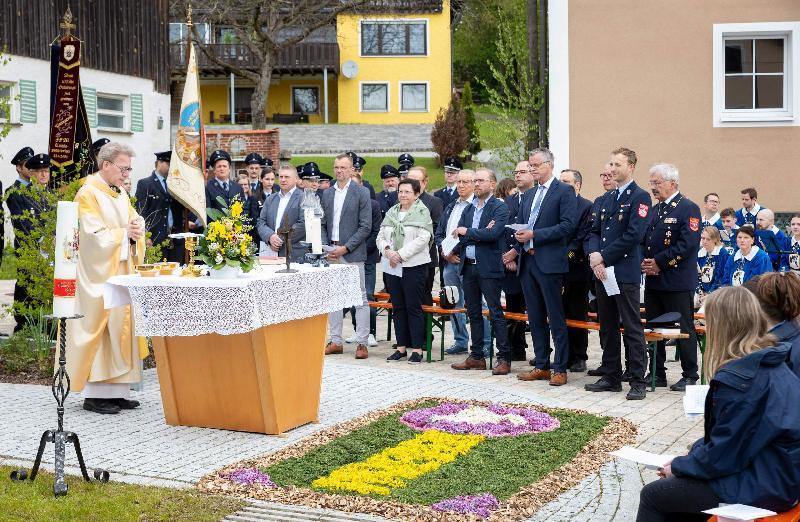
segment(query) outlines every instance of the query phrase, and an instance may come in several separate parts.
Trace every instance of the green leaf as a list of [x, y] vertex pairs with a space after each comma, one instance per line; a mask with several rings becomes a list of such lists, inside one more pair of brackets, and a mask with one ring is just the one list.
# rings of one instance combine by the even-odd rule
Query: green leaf
[[228, 266], [237, 267], [237, 268], [241, 266], [241, 264], [239, 260], [235, 259], [228, 259], [227, 258], [226, 263]]
[[207, 215], [210, 220], [214, 221], [218, 221], [225, 217], [225, 213], [224, 215], [220, 210], [211, 208], [207, 208]]

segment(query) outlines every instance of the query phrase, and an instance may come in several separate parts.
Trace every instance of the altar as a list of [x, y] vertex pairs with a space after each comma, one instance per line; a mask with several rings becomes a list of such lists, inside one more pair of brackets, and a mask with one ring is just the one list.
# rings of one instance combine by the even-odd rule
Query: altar
[[191, 278], [175, 276], [143, 277], [136, 275], [116, 276], [109, 279], [104, 288], [105, 308], [131, 304], [134, 324], [134, 335], [152, 337], [165, 417], [168, 424], [278, 434], [307, 423], [317, 421], [328, 313], [358, 305], [361, 299], [358, 270], [355, 266], [341, 265], [319, 268], [302, 265], [293, 265], [299, 272], [288, 274], [276, 273], [280, 266], [264, 266], [234, 279]]

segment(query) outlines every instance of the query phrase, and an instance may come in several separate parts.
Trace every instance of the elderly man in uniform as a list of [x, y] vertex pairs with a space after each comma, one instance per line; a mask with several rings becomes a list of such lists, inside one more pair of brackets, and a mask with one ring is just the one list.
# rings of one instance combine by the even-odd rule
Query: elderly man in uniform
[[230, 156], [225, 150], [216, 150], [211, 154], [210, 159], [211, 164], [214, 171], [214, 179], [209, 181], [206, 185], [206, 207], [222, 210], [223, 206], [216, 198], [221, 197], [226, 207], [230, 207], [233, 200], [238, 196], [238, 200], [244, 200], [244, 193], [242, 187], [235, 181], [230, 179], [230, 173], [232, 161]]
[[[621, 391], [622, 371], [620, 335], [619, 331], [620, 321], [624, 327], [630, 374], [630, 390], [626, 397], [629, 401], [646, 399], [646, 385], [644, 378], [646, 359], [646, 347], [640, 314], [641, 244], [648, 227], [651, 201], [647, 192], [640, 188], [633, 179], [637, 159], [636, 152], [626, 148], [619, 148], [611, 152], [609, 167], [618, 188], [601, 196], [598, 214], [593, 221], [593, 225], [584, 245], [584, 252], [589, 255], [590, 267], [597, 279], [596, 290], [600, 327], [600, 337], [603, 350], [601, 370], [603, 376], [595, 383], [586, 384], [585, 389], [592, 392]], [[607, 267], [614, 267], [614, 274], [620, 293], [615, 295], [608, 295], [603, 282], [608, 278]]]
[[456, 157], [447, 157], [444, 162], [444, 173], [446, 186], [434, 192], [434, 196], [438, 198], [442, 201], [443, 208], [447, 208], [451, 203], [459, 198], [457, 191], [456, 182], [458, 178], [458, 173], [462, 170], [463, 166], [461, 162]]
[[156, 159], [154, 169], [150, 176], [138, 181], [135, 194], [137, 211], [144, 219], [147, 231], [151, 234], [147, 241], [147, 246], [160, 245], [166, 241], [170, 242], [162, 251], [162, 256], [170, 261], [181, 262], [184, 257], [183, 245], [176, 240], [169, 240], [168, 235], [182, 229], [181, 224], [183, 217], [183, 206], [171, 196], [167, 189], [167, 181], [172, 151], [155, 153]]
[[[678, 191], [679, 173], [674, 164], [659, 163], [650, 168], [650, 189], [659, 203], [653, 207], [644, 242], [644, 259], [641, 265], [642, 272], [646, 275], [645, 284], [645, 304], [647, 319], [652, 319], [668, 312], [677, 312], [681, 314], [680, 326], [682, 332], [689, 334], [689, 338], [677, 341], [683, 373], [681, 379], [669, 388], [673, 391], [684, 391], [686, 386], [695, 384], [698, 378], [697, 343], [693, 317], [693, 296], [697, 283], [697, 256], [701, 233], [700, 228], [701, 217], [699, 207]], [[656, 386], [666, 386], [665, 359], [665, 346], [663, 341], [658, 343], [656, 359]], [[650, 375], [645, 380], [649, 382]]]
[[383, 181], [383, 190], [375, 195], [380, 206], [382, 218], [388, 210], [398, 202], [397, 195], [397, 188], [400, 178], [400, 173], [394, 166], [387, 164], [381, 167], [380, 176]]
[[[768, 254], [774, 271], [779, 271], [786, 266], [782, 262], [784, 255], [790, 248], [790, 241], [786, 234], [775, 225], [775, 216], [773, 211], [769, 209], [761, 209], [758, 213], [756, 219], [758, 243], [761, 248]], [[774, 242], [768, 242], [762, 236], [770, 237], [774, 238]]]
[[131, 385], [141, 381], [141, 354], [135, 339], [130, 305], [109, 309], [104, 308], [102, 288], [108, 278], [117, 275], [132, 273], [135, 265], [144, 259], [145, 243], [144, 239], [145, 229], [143, 220], [131, 205], [129, 199], [116, 190], [130, 174], [133, 150], [126, 145], [112, 142], [102, 147], [97, 156], [99, 172], [88, 177], [74, 199], [79, 204], [80, 250], [77, 271], [76, 308], [82, 314], [82, 318], [67, 322], [66, 343], [68, 372], [71, 378], [72, 390], [82, 392], [84, 399], [84, 409], [101, 414], [113, 414], [137, 407], [140, 403], [128, 399]]

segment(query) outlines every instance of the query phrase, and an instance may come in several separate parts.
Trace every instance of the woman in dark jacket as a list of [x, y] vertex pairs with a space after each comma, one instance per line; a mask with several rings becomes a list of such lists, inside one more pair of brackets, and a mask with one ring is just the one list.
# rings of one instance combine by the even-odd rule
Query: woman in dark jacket
[[800, 377], [800, 275], [790, 272], [773, 272], [758, 276], [745, 283], [745, 287], [756, 295], [767, 318], [769, 332], [781, 342], [790, 344], [791, 348], [789, 359], [789, 364], [793, 371]]
[[646, 485], [641, 492], [637, 522], [651, 522], [673, 520], [691, 520], [721, 503], [750, 505], [780, 512], [792, 508], [800, 498], [800, 381], [786, 363], [789, 347], [783, 344], [774, 347], [775, 338], [768, 333], [767, 323], [756, 297], [745, 288], [727, 287], [715, 291], [706, 299], [707, 341], [705, 372], [710, 381], [710, 390], [706, 399], [704, 437], [693, 445], [688, 455], [675, 458], [660, 471], [662, 478]]

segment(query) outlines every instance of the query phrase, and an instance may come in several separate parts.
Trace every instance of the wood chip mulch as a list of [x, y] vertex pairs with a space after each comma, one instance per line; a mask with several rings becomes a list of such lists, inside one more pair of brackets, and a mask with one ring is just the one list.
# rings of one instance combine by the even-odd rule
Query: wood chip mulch
[[[398, 403], [388, 408], [374, 411], [350, 421], [327, 428], [277, 452], [232, 464], [201, 479], [197, 486], [199, 490], [209, 493], [264, 500], [281, 503], [339, 510], [347, 512], [371, 514], [398, 520], [434, 522], [489, 521], [516, 521], [528, 518], [543, 506], [590, 475], [597, 472], [603, 464], [610, 460], [608, 453], [636, 442], [636, 426], [625, 419], [612, 418], [597, 437], [578, 452], [570, 462], [551, 472], [538, 481], [523, 488], [512, 496], [500, 501], [500, 506], [487, 520], [474, 515], [438, 512], [428, 506], [408, 504], [353, 495], [330, 494], [295, 486], [272, 488], [257, 484], [251, 485], [237, 484], [224, 477], [236, 469], [253, 467], [262, 469], [289, 458], [302, 456], [314, 448], [324, 445], [359, 428], [366, 426], [384, 416], [411, 408], [429, 400], [486, 405], [493, 401], [477, 401], [436, 397], [427, 397]], [[498, 403], [509, 407], [528, 407], [548, 413], [565, 410], [583, 414], [594, 415], [588, 412], [514, 403]]]

